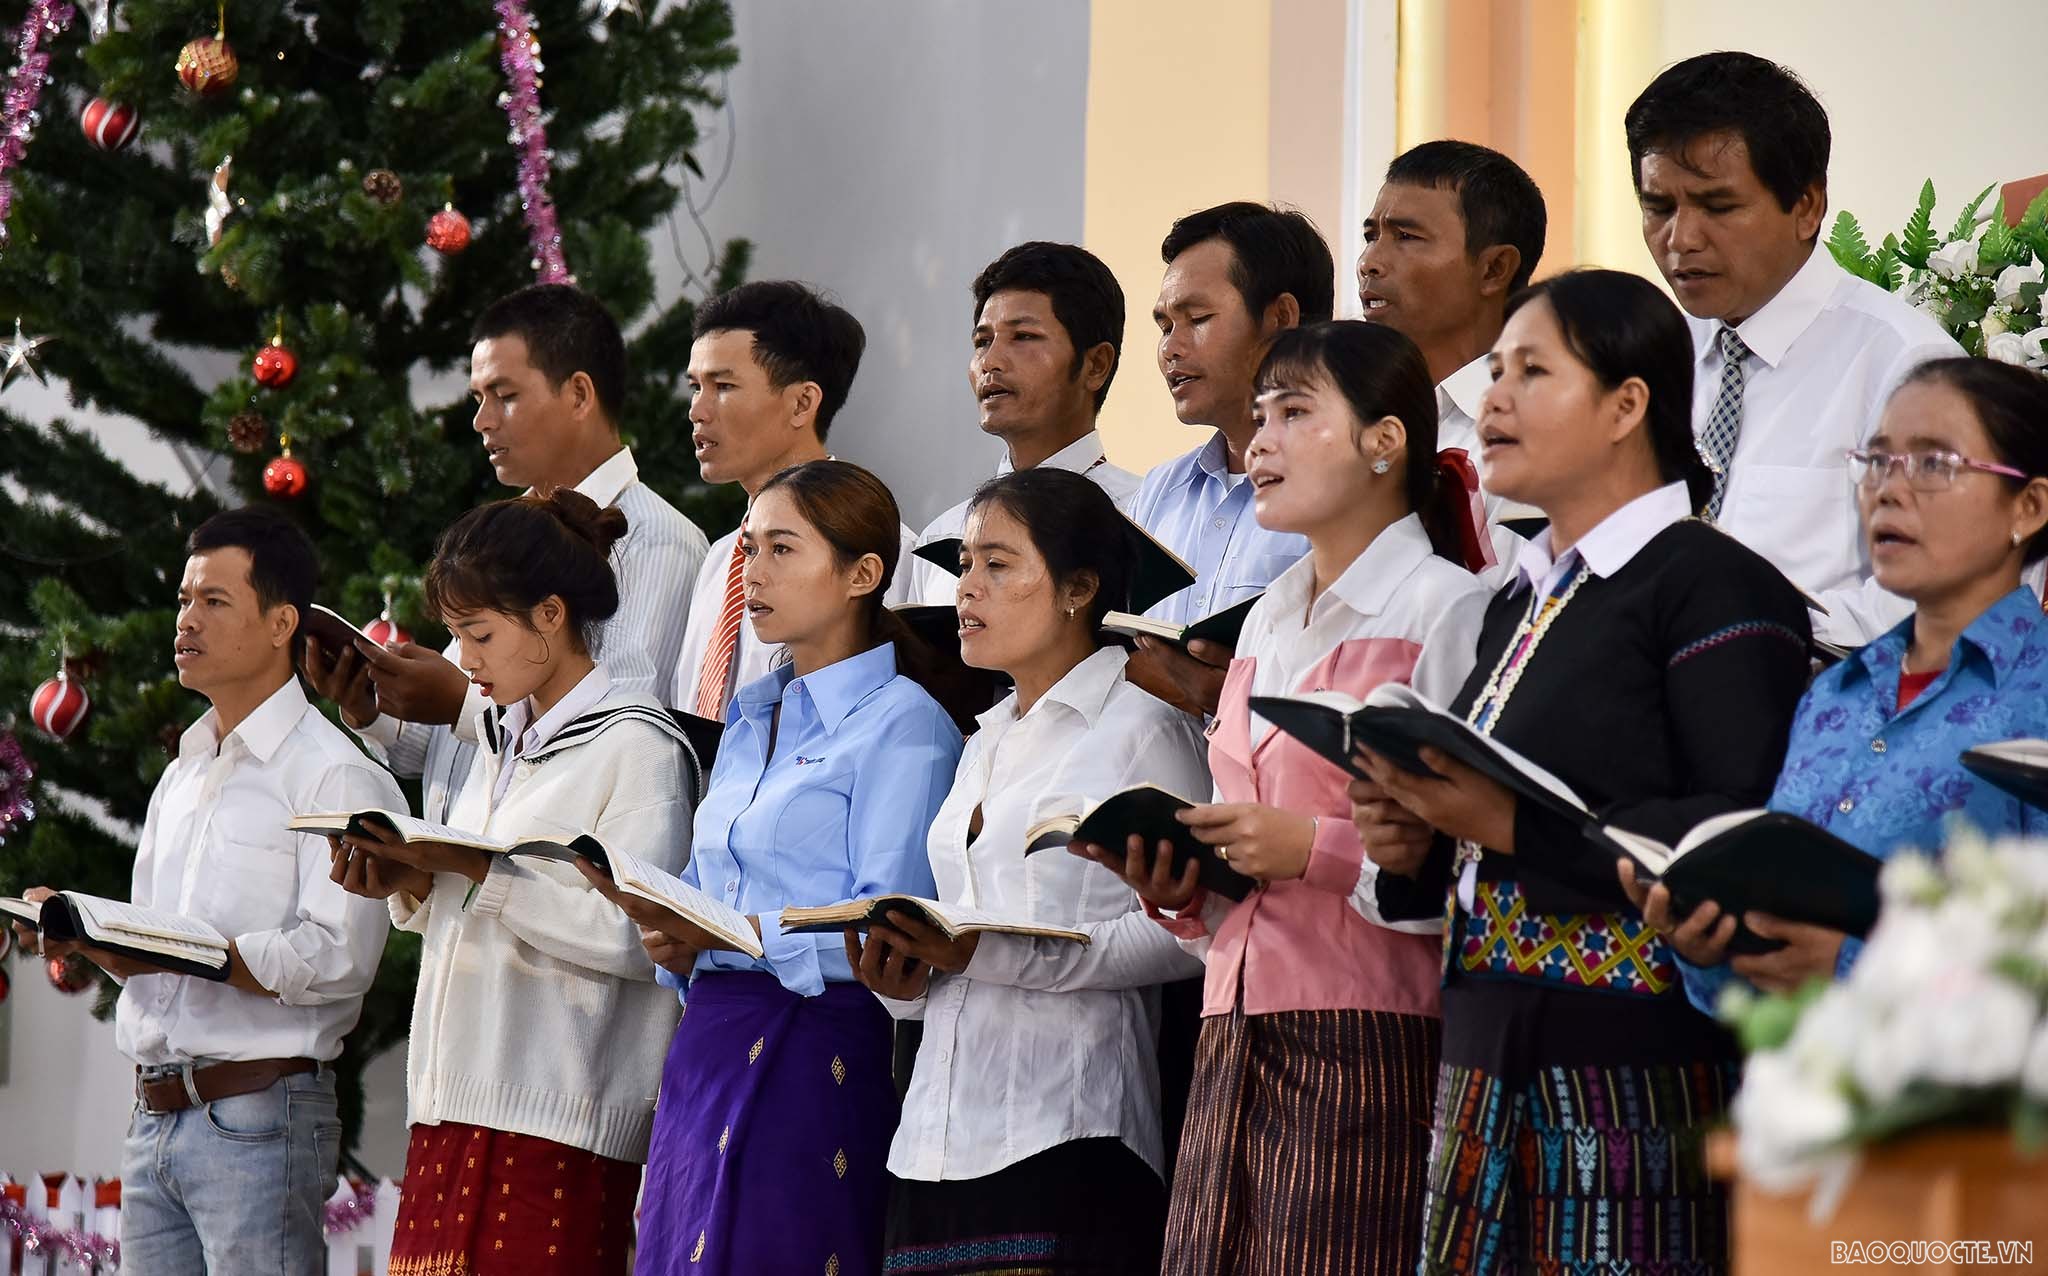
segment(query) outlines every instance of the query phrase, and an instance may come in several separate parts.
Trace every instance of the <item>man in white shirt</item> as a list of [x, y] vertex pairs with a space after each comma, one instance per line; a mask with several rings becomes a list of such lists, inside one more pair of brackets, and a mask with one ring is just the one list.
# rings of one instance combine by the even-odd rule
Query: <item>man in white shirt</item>
[[1815, 636], [1843, 646], [1860, 646], [1905, 617], [1911, 607], [1872, 582], [1844, 453], [1868, 438], [1891, 392], [1919, 362], [1962, 353], [1940, 326], [1901, 299], [1842, 270], [1818, 239], [1825, 219], [1830, 130], [1825, 110], [1790, 70], [1744, 52], [1716, 52], [1681, 61], [1658, 76], [1628, 109], [1625, 126], [1649, 251], [1690, 319], [1696, 342], [1694, 420], [1701, 453], [1718, 478], [1708, 513], [1722, 528], [1767, 558], [1828, 611], [1815, 617]]
[[[1104, 489], [1127, 514], [1138, 490], [1140, 477], [1108, 462], [1095, 423], [1119, 365], [1125, 315], [1125, 297], [1111, 270], [1095, 255], [1075, 245], [1034, 240], [1009, 249], [982, 271], [971, 285], [975, 304], [969, 377], [979, 408], [981, 430], [1004, 441], [1006, 452], [995, 473], [1046, 465], [1084, 474]], [[922, 531], [920, 544], [962, 536], [971, 496], [941, 514]], [[946, 575], [920, 601], [931, 604], [952, 604], [956, 580]]]
[[[864, 349], [864, 332], [856, 317], [806, 285], [792, 281], [754, 281], [709, 299], [696, 312], [688, 370], [692, 399], [690, 418], [701, 475], [707, 483], [738, 483], [751, 499], [779, 470], [830, 456], [824, 442], [834, 417], [846, 401]], [[712, 543], [692, 586], [688, 623], [667, 691], [675, 708], [722, 722], [734, 692], [768, 672], [782, 648], [760, 644], [743, 609], [742, 548], [738, 527]], [[899, 559], [884, 601], [893, 606], [913, 601], [936, 589], [927, 574], [939, 571], [913, 556], [917, 535], [904, 525]]]
[[[1364, 319], [1401, 331], [1421, 350], [1437, 385], [1439, 449], [1464, 449], [1476, 467], [1479, 450], [1476, 421], [1480, 398], [1492, 382], [1486, 358], [1502, 330], [1507, 300], [1529, 283], [1544, 248], [1547, 214], [1542, 194], [1528, 174], [1504, 154], [1466, 141], [1438, 140], [1420, 144], [1392, 160], [1374, 205], [1363, 222], [1363, 247], [1355, 269]], [[1481, 576], [1493, 585], [1504, 584], [1513, 569], [1519, 538], [1496, 524], [1502, 516], [1501, 502], [1489, 494], [1484, 504], [1492, 527], [1495, 567]]]
[[[1144, 477], [1131, 517], [1196, 571], [1196, 583], [1153, 606], [1147, 615], [1185, 625], [1252, 597], [1308, 550], [1299, 535], [1268, 532], [1257, 524], [1244, 456], [1257, 427], [1252, 410], [1256, 371], [1275, 336], [1284, 329], [1332, 318], [1336, 270], [1327, 245], [1304, 214], [1255, 203], [1233, 202], [1194, 212], [1176, 221], [1161, 245], [1166, 269], [1153, 315], [1160, 332], [1157, 356], [1181, 422], [1215, 429], [1204, 445], [1155, 467]], [[1166, 643], [1141, 637], [1127, 676], [1154, 695], [1193, 713], [1213, 713], [1231, 653], [1211, 643], [1193, 643], [1186, 654]]]
[[[614, 546], [610, 562], [618, 579], [620, 610], [593, 630], [593, 652], [617, 686], [664, 696], [683, 637], [689, 586], [707, 552], [706, 537], [691, 521], [639, 480], [637, 467], [616, 426], [627, 382], [626, 347], [616, 322], [595, 298], [567, 284], [526, 287], [491, 304], [473, 326], [471, 389], [477, 408], [474, 425], [500, 483], [535, 491], [569, 486], [603, 506], [615, 505], [627, 516], [628, 531]], [[454, 663], [455, 643], [442, 652], [412, 643], [332, 653], [309, 641], [304, 670], [318, 692], [336, 701], [343, 719], [399, 774], [422, 777], [422, 817], [444, 822], [474, 757], [476, 717], [488, 702]]]
[[377, 970], [389, 926], [381, 903], [349, 895], [330, 879], [330, 857], [323, 841], [284, 829], [293, 814], [396, 806], [404, 800], [396, 783], [307, 702], [292, 668], [299, 618], [311, 604], [319, 568], [304, 534], [275, 511], [251, 507], [216, 515], [192, 533], [179, 595], [174, 657], [180, 684], [208, 698], [212, 708], [186, 731], [153, 793], [132, 871], [131, 902], [204, 922], [232, 939], [225, 982], [174, 974], [90, 946], [49, 944], [51, 954], [75, 948], [123, 984], [116, 1011], [116, 1045], [137, 1064], [137, 1104], [123, 1149], [123, 1269], [144, 1273], [313, 1272], [324, 1261], [323, 1206], [335, 1183], [341, 1129], [331, 1069]]

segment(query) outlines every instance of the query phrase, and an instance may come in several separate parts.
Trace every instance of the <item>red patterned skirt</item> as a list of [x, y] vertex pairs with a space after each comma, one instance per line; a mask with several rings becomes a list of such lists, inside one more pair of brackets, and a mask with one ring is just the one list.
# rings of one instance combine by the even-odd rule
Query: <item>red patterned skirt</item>
[[642, 1167], [536, 1137], [452, 1122], [412, 1127], [388, 1276], [609, 1276], [626, 1272], [634, 1235], [634, 1210]]

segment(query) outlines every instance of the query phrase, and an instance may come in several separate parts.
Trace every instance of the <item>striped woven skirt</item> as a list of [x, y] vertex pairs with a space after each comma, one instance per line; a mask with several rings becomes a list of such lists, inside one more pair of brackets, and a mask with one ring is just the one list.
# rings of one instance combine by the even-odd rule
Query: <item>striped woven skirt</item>
[[1477, 1069], [1446, 1065], [1442, 1070], [1421, 1272], [1457, 1273], [1626, 1271], [1651, 1276], [1705, 1276], [1727, 1269], [1727, 1194], [1706, 1172], [1704, 1146], [1709, 1127], [1724, 1111], [1740, 1070], [1733, 1061], [1706, 1061], [1691, 1065], [1549, 1067], [1536, 1069], [1530, 1082], [1516, 1086]]
[[637, 1276], [872, 1276], [880, 1267], [887, 1189], [886, 1156], [900, 1110], [891, 1076], [891, 1018], [873, 994], [856, 983], [829, 983], [818, 997], [800, 997], [763, 972], [700, 974], [693, 983], [664, 1068], [640, 1213]]
[[1433, 1092], [1439, 1054], [1439, 1021], [1419, 1016], [1358, 1010], [1294, 1011], [1252, 1016], [1237, 1011], [1204, 1019], [1170, 1206], [1162, 1271], [1167, 1276], [1295, 1276], [1307, 1273], [1407, 1275], [1415, 1270], [1419, 1247]]

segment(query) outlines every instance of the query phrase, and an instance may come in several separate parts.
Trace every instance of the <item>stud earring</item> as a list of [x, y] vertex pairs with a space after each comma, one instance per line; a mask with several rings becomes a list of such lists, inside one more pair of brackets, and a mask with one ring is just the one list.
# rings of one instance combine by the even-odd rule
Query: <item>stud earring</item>
[[1370, 468], [1374, 474], [1386, 474], [1391, 468], [1390, 463], [1385, 457], [1375, 460]]
[[2022, 535], [2020, 531], [2016, 529], [2010, 533], [2011, 544], [2017, 548], [2022, 542]]
[[1070, 607], [1065, 610], [1066, 617], [1070, 622], [1076, 618], [1077, 613], [1075, 608]]

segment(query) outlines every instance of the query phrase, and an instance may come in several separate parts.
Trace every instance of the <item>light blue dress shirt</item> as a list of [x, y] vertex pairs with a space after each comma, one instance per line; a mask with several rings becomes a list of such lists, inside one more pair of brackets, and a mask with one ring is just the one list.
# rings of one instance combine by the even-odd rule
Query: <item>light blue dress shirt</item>
[[[1938, 854], [1953, 824], [1963, 823], [1990, 837], [2048, 833], [2048, 816], [1962, 768], [1958, 756], [1967, 749], [2008, 739], [2048, 737], [2048, 632], [2039, 598], [2024, 584], [1979, 615], [1957, 638], [1947, 667], [1902, 711], [1897, 706], [1901, 661], [1912, 639], [1911, 617], [1816, 677], [1799, 707], [1769, 809], [1799, 816], [1883, 860], [1906, 848]], [[1728, 965], [1700, 968], [1680, 962], [1689, 998], [1709, 1013], [1723, 986], [1736, 979]], [[1837, 962], [1837, 978], [1847, 973], [1863, 947], [1861, 939], [1845, 938]]]
[[1154, 467], [1143, 480], [1131, 511], [1131, 518], [1195, 569], [1196, 583], [1154, 605], [1146, 615], [1177, 624], [1188, 624], [1262, 592], [1273, 579], [1308, 552], [1308, 541], [1298, 534], [1268, 531], [1256, 522], [1251, 483], [1228, 473], [1226, 441], [1218, 430], [1204, 446]]
[[[683, 880], [760, 920], [765, 957], [758, 961], [734, 950], [702, 953], [692, 977], [710, 972], [765, 971], [799, 995], [818, 996], [827, 982], [852, 982], [840, 934], [783, 935], [778, 920], [784, 906], [813, 906], [893, 892], [932, 897], [936, 891], [926, 847], [929, 826], [951, 787], [963, 739], [945, 712], [920, 686], [897, 672], [894, 645], [886, 643], [803, 677], [787, 663], [742, 688], [732, 701], [705, 798], [695, 819], [693, 852]], [[674, 988], [681, 982], [666, 970], [657, 970], [659, 981]]]

